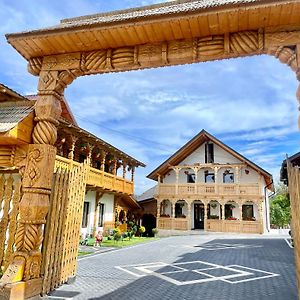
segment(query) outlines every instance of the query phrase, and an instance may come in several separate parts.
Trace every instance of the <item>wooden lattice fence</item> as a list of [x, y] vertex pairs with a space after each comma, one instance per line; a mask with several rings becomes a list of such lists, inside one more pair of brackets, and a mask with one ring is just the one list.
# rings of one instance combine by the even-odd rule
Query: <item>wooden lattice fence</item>
[[88, 168], [86, 163], [79, 166], [70, 171], [58, 169], [54, 175], [53, 186], [49, 213], [47, 217], [47, 224], [45, 238], [43, 246], [43, 274], [44, 272], [43, 294], [49, 293], [52, 290], [68, 280], [68, 279], [76, 275], [78, 250], [83, 207], [86, 185], [86, 178]]
[[21, 180], [19, 174], [0, 174], [0, 263], [1, 271], [4, 272], [8, 266], [11, 261], [13, 252], [13, 248], [17, 226], [17, 221], [19, 210], [19, 204], [21, 196]]
[[300, 298], [300, 171], [299, 167], [293, 167], [289, 161], [288, 164], [288, 173], [289, 191], [291, 203], [292, 221], [292, 228], [294, 241], [295, 251], [296, 270], [298, 283], [298, 288], [299, 300]]

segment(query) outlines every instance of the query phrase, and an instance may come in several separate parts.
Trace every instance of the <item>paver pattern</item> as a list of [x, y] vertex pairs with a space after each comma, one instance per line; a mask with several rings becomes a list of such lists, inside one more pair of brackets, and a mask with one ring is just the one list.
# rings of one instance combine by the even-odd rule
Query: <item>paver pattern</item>
[[199, 235], [164, 238], [160, 240], [110, 252], [102, 253], [79, 260], [78, 275], [74, 284], [61, 286], [49, 299], [87, 299], [91, 300], [102, 299], [176, 299], [199, 299], [204, 300], [225, 299], [238, 300], [242, 299], [261, 300], [267, 299], [278, 300], [297, 300], [297, 294], [294, 255], [293, 250], [284, 239], [259, 238], [250, 236], [227, 235], [222, 237], [215, 235]]

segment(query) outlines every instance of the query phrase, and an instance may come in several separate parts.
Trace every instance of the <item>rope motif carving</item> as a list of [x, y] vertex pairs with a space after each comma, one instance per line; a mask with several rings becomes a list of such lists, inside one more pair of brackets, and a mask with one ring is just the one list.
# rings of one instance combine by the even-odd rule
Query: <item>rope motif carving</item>
[[33, 132], [32, 136], [34, 144], [48, 144], [52, 145], [56, 142], [57, 136], [57, 129], [55, 124], [49, 121], [39, 121], [36, 125]]
[[125, 47], [123, 48], [118, 48], [113, 50], [112, 52], [111, 59], [112, 67], [115, 68], [122, 67], [134, 64], [134, 48], [132, 47]]
[[105, 69], [106, 67], [107, 50], [101, 50], [99, 51], [93, 51], [88, 53], [84, 53], [82, 54], [81, 63], [81, 69], [84, 71], [95, 71], [99, 69]]
[[212, 36], [208, 37], [202, 38], [198, 40], [198, 55], [201, 56], [212, 56], [219, 55], [224, 53], [224, 36]]
[[232, 33], [230, 36], [230, 48], [233, 53], [238, 54], [246, 54], [257, 51], [259, 49], [258, 32], [256, 31], [246, 31], [242, 32]]

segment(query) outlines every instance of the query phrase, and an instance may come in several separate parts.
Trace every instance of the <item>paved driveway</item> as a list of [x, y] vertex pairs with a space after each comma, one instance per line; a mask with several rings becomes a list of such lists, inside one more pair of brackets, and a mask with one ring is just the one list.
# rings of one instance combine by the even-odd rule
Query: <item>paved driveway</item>
[[233, 300], [248, 299], [297, 300], [297, 295], [293, 251], [284, 239], [246, 238], [235, 238], [238, 236], [228, 236], [203, 235], [199, 236], [172, 237], [129, 248], [103, 253], [90, 257], [85, 257], [79, 260], [78, 276], [75, 283], [62, 286], [52, 295], [52, 299], [150, 299], [194, 299], [208, 300], [220, 299]]

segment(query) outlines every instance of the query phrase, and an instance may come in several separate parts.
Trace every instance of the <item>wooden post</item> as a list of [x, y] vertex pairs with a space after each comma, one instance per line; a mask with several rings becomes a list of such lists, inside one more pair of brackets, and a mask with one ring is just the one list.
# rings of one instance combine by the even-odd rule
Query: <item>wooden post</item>
[[204, 230], [207, 230], [207, 203], [204, 203]]
[[59, 83], [58, 71], [42, 71], [40, 75], [39, 86], [39, 96], [35, 106], [35, 119], [36, 123], [32, 135], [33, 144], [29, 145], [28, 149], [24, 175], [22, 181], [22, 189], [23, 195], [20, 202], [20, 209], [17, 232], [15, 239], [15, 245], [16, 249], [13, 260], [0, 281], [0, 288], [9, 283], [19, 282], [19, 287], [28, 298], [39, 294], [42, 289], [41, 266], [42, 255], [41, 252], [41, 246], [44, 235], [44, 226], [49, 207], [49, 197], [51, 192], [52, 182], [56, 152], [55, 144], [57, 137], [57, 131], [58, 119], [61, 113], [60, 99], [60, 95], [54, 90]]
[[132, 171], [131, 176], [131, 181], [134, 182], [134, 178], [135, 168], [133, 165], [132, 168], [131, 173]]
[[127, 165], [126, 162], [123, 162], [123, 179], [126, 179], [126, 169]]
[[187, 210], [187, 216], [188, 226], [188, 230], [189, 230], [193, 229], [191, 227], [191, 205], [193, 205], [189, 202], [186, 204], [188, 205]]

